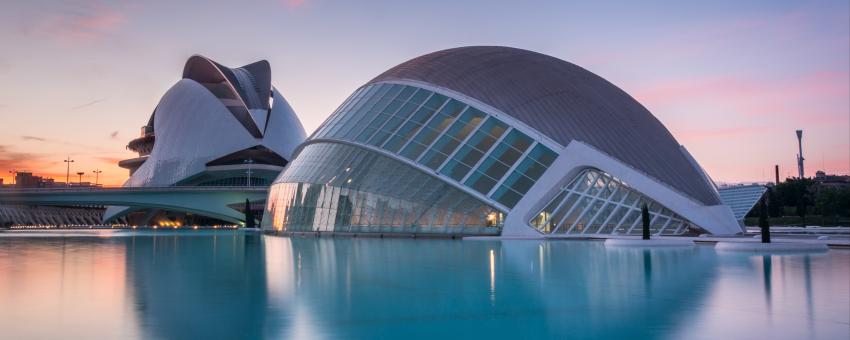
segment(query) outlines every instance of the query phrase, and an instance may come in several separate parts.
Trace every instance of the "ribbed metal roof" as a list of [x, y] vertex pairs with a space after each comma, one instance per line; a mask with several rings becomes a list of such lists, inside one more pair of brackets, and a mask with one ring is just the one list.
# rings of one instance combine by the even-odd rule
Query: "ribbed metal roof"
[[628, 94], [604, 79], [576, 65], [547, 55], [515, 48], [492, 46], [477, 46], [448, 49], [427, 54], [405, 62], [383, 73], [368, 83], [398, 80], [420, 81], [457, 91], [499, 109], [563, 145], [573, 140], [583, 141], [658, 179], [666, 182], [678, 190], [708, 205], [720, 204], [715, 189], [705, 181], [701, 174], [683, 154], [678, 143], [665, 127], [645, 108]]

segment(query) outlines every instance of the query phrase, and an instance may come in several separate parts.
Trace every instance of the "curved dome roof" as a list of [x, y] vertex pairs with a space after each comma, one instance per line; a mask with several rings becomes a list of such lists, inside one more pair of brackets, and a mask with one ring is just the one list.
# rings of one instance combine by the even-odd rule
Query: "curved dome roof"
[[191, 79], [207, 87], [234, 115], [255, 137], [262, 139], [271, 104], [270, 99], [272, 87], [270, 66], [267, 61], [263, 60], [237, 68], [229, 68], [200, 55], [194, 55], [187, 60], [182, 74], [184, 79]]
[[565, 146], [574, 139], [585, 142], [708, 205], [720, 204], [716, 190], [705, 181], [701, 173], [681, 150], [679, 144], [665, 127], [644, 107], [625, 92], [604, 79], [574, 64], [546, 55], [521, 49], [495, 46], [476, 46], [449, 49], [435, 52], [415, 58], [396, 66], [373, 79], [369, 83], [397, 80], [419, 81], [456, 91], [485, 103], [519, 120]]

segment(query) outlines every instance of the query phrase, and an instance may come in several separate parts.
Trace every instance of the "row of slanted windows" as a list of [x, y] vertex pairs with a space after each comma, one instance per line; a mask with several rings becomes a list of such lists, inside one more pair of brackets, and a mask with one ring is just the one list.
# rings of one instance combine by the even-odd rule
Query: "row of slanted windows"
[[396, 84], [381, 83], [364, 86], [350, 96], [312, 137], [345, 140], [377, 147], [423, 165], [510, 208], [516, 204], [555, 159], [557, 154], [547, 147], [497, 118], [460, 101], [435, 92], [412, 86]]

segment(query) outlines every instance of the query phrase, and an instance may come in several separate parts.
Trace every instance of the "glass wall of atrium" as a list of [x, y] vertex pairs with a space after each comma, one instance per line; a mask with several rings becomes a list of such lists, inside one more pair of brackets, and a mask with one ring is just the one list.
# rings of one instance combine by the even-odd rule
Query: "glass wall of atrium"
[[491, 199], [509, 209], [514, 206], [553, 162], [557, 154], [526, 134], [499, 119], [463, 102], [439, 93], [408, 85], [379, 83], [363, 87], [350, 96], [324, 124], [314, 134], [310, 139], [336, 139], [379, 148], [419, 164], [436, 172], [441, 177], [467, 187]]
[[503, 223], [504, 213], [463, 192], [435, 177], [401, 162], [357, 146], [327, 142], [307, 144], [271, 188], [263, 229], [293, 232], [329, 231], [340, 232], [377, 232], [423, 234], [481, 235], [499, 235]]
[[638, 235], [642, 233], [641, 216], [641, 208], [646, 205], [650, 213], [650, 230], [651, 234], [672, 235], [681, 235], [695, 227], [691, 223], [660, 204], [632, 189], [620, 180], [596, 169], [588, 169], [581, 172], [571, 183], [564, 187], [530, 222], [531, 226], [546, 234], [611, 234]]

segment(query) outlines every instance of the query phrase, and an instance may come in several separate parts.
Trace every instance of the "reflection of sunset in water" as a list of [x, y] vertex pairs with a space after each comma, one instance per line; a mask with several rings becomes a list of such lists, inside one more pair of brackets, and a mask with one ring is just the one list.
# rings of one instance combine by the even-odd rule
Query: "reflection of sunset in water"
[[126, 283], [128, 276], [125, 259], [126, 253], [125, 243], [121, 240], [92, 238], [78, 239], [44, 238], [6, 238], [0, 244], [0, 326], [0, 334], [27, 334], [34, 338], [84, 338], [92, 334], [91, 329], [97, 329], [99, 336], [106, 338], [137, 337], [138, 332], [132, 295]]

